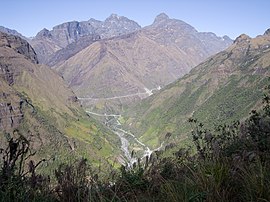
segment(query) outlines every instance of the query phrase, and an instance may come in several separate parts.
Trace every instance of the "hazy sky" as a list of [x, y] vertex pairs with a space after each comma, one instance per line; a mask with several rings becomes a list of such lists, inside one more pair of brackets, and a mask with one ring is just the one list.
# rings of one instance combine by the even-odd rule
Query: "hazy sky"
[[61, 23], [74, 20], [79, 21], [87, 20], [93, 18], [99, 20], [103, 20], [112, 13], [127, 17], [137, 22], [142, 26], [150, 25], [154, 20], [155, 16], [164, 11], [170, 18], [180, 19], [188, 23], [194, 27], [199, 31], [208, 31], [213, 32], [220, 36], [227, 35], [234, 39], [244, 32], [252, 37], [263, 34], [266, 29], [270, 28], [270, 0], [72, 0], [1, 0], [0, 25], [16, 30], [27, 37], [36, 35], [37, 32], [44, 28], [50, 29], [54, 26]]

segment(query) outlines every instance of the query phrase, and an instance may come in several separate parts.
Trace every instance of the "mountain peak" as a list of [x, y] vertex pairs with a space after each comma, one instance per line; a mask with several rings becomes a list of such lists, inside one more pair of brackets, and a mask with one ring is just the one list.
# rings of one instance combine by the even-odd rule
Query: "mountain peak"
[[270, 35], [270, 28], [266, 30], [264, 34], [265, 35]]
[[37, 33], [36, 37], [40, 38], [43, 37], [51, 37], [50, 31], [47, 29], [45, 28], [43, 29], [39, 32]]
[[243, 42], [247, 42], [251, 40], [251, 36], [250, 38], [249, 36], [245, 34], [241, 34], [241, 35], [237, 37], [234, 41], [234, 45], [235, 44]]
[[106, 20], [106, 21], [109, 20], [114, 19], [118, 19], [118, 20], [123, 17], [116, 14], [112, 13]]
[[170, 19], [168, 15], [164, 13], [159, 13], [161, 14], [157, 15], [154, 21], [154, 23], [155, 23], [166, 20]]
[[229, 37], [230, 36], [225, 35], [222, 37], [224, 40], [231, 41], [233, 40]]

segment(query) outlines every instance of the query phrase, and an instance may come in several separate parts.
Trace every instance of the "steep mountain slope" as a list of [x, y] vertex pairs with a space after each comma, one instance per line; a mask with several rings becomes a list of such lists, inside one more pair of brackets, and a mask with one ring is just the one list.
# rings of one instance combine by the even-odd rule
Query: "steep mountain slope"
[[15, 30], [11, 29], [1, 26], [0, 27], [0, 32], [1, 32], [13, 35], [18, 36], [23, 39], [27, 40], [27, 38], [20, 33]]
[[162, 87], [174, 81], [188, 72], [193, 67], [211, 55], [226, 48], [232, 41], [227, 37], [221, 38], [212, 33], [200, 33], [183, 21], [171, 19], [165, 14], [159, 14], [151, 26], [146, 27], [136, 32], [118, 37], [97, 41], [64, 62], [53, 67], [62, 75], [69, 85], [81, 99], [84, 106], [96, 112], [113, 111], [119, 111], [127, 104], [148, 96]]
[[214, 33], [208, 32], [198, 32], [195, 28], [188, 24], [180, 20], [175, 19], [171, 19], [165, 14], [161, 12], [155, 19], [152, 25], [144, 28], [144, 31], [147, 36], [161, 45], [166, 46], [175, 46], [193, 59], [193, 64], [197, 64], [205, 59], [210, 56], [226, 48], [231, 45], [232, 41], [228, 36], [220, 37], [216, 36]]
[[46, 64], [50, 66], [59, 65], [64, 61], [68, 59], [76, 54], [96, 41], [100, 39], [100, 36], [98, 35], [89, 35], [91, 36], [87, 36], [79, 37], [81, 38], [74, 42], [59, 50], [52, 54], [46, 62]]
[[187, 120], [190, 117], [196, 118], [204, 124], [211, 128], [218, 124], [230, 122], [244, 118], [255, 107], [259, 107], [263, 92], [264, 85], [269, 84], [268, 78], [270, 75], [270, 39], [269, 30], [263, 35], [253, 39], [245, 35], [239, 36], [229, 48], [221, 52], [210, 58], [196, 67], [187, 75], [165, 88], [160, 92], [150, 97], [128, 111], [125, 118], [126, 130], [130, 130], [135, 134], [139, 136], [141, 141], [155, 147], [165, 140], [166, 134], [171, 134], [172, 141], [177, 142], [187, 139], [191, 129]]
[[61, 49], [72, 43], [78, 41], [82, 37], [89, 36], [93, 38], [97, 38], [99, 37], [103, 39], [126, 34], [133, 32], [141, 28], [137, 23], [125, 17], [112, 14], [104, 22], [93, 19], [87, 21], [77, 22], [78, 21], [67, 22], [56, 26], [50, 31], [46, 29], [41, 30], [30, 42], [33, 47], [37, 53], [39, 59], [41, 63], [46, 63], [52, 54]]
[[117, 148], [118, 140], [117, 136], [105, 129], [99, 124], [88, 116], [87, 116], [78, 103], [77, 98], [72, 91], [68, 89], [61, 77], [44, 65], [39, 65], [33, 48], [24, 40], [16, 36], [4, 34], [0, 31], [0, 131], [1, 147], [6, 142], [4, 134], [11, 133], [14, 129], [18, 129], [22, 134], [31, 139], [33, 148], [38, 151], [38, 155], [46, 158], [54, 154], [56, 161], [67, 158], [74, 158], [77, 156], [84, 156], [94, 162], [104, 161], [107, 157], [112, 161], [119, 153]]

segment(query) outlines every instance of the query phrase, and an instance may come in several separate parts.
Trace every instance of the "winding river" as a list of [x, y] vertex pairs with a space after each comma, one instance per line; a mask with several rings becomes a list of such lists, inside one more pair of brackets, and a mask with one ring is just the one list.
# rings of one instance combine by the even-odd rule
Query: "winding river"
[[147, 156], [151, 157], [149, 156], [151, 155], [153, 151], [157, 151], [161, 149], [163, 147], [163, 143], [157, 148], [153, 150], [151, 150], [148, 146], [143, 143], [133, 134], [121, 128], [121, 124], [118, 119], [122, 116], [121, 115], [115, 114], [100, 114], [93, 112], [89, 111], [85, 111], [89, 114], [101, 117], [110, 118], [110, 124], [106, 126], [112, 131], [120, 138], [121, 142], [121, 149], [125, 158], [126, 162], [129, 165], [127, 166], [132, 166], [136, 161], [137, 163], [137, 158], [133, 157], [130, 150], [129, 149], [130, 141], [127, 139], [130, 139], [138, 144], [143, 150], [143, 154], [141, 157], [141, 159], [145, 158]]

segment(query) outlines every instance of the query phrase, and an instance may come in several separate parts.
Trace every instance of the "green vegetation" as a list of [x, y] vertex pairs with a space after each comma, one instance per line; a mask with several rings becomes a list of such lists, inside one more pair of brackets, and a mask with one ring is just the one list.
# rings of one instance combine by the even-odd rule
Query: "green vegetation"
[[[262, 79], [258, 76], [247, 76], [241, 77], [233, 76], [227, 84], [219, 88], [219, 90], [205, 102], [201, 105], [199, 109], [194, 113], [194, 117], [200, 120], [204, 120], [206, 124], [207, 122], [209, 127], [212, 127], [221, 123], [229, 123], [247, 116], [252, 107], [257, 103], [259, 99], [262, 95], [262, 91], [263, 87], [267, 82], [267, 78]], [[240, 82], [247, 80], [247, 87], [240, 86]]]
[[[33, 105], [31, 100], [26, 93], [20, 94], [23, 103], [21, 109], [24, 115], [24, 117], [20, 123], [18, 129], [31, 143], [31, 150], [36, 152], [32, 160], [36, 160], [40, 158], [45, 158], [48, 160], [39, 167], [39, 171], [44, 174], [51, 174], [57, 167], [63, 163], [72, 163], [77, 159], [82, 157], [87, 159], [93, 167], [98, 167], [102, 165], [102, 169], [106, 170], [111, 166], [120, 152], [119, 146], [121, 141], [108, 130], [95, 120], [90, 118], [81, 108], [71, 108], [73, 114], [63, 113], [58, 112], [51, 108], [47, 110], [42, 109], [37, 105]], [[3, 147], [5, 140], [4, 135], [6, 132], [0, 133], [0, 139], [1, 137], [0, 147]]]
[[[16, 139], [10, 138], [7, 149], [1, 149], [1, 158], [2, 156], [0, 175], [0, 201], [129, 201], [207, 201], [211, 202], [218, 201], [222, 202], [229, 201], [270, 201], [270, 98], [268, 93], [263, 96], [263, 107], [260, 111], [252, 110], [248, 118], [242, 122], [237, 121], [232, 124], [222, 124], [214, 129], [208, 128], [191, 117], [188, 121], [192, 129], [193, 148], [182, 148], [174, 152], [172, 156], [163, 157], [164, 151], [155, 152], [143, 161], [139, 160], [131, 167], [123, 166], [118, 170], [111, 168], [110, 172], [105, 175], [99, 170], [95, 169], [84, 159], [69, 164], [61, 164], [50, 177], [38, 174], [37, 171], [43, 160], [37, 163], [31, 159], [33, 155], [29, 149], [29, 142], [15, 130]], [[267, 89], [270, 94], [270, 84]], [[170, 149], [167, 144], [165, 150]]]
[[[159, 92], [137, 104], [131, 107], [125, 112], [124, 116], [129, 118], [125, 118], [125, 123], [122, 124], [126, 131], [130, 131], [142, 140], [146, 140], [145, 144], [149, 145], [152, 149], [158, 147], [160, 143], [165, 141], [165, 136], [169, 131], [178, 143], [189, 140], [189, 134], [192, 129], [187, 121], [189, 117], [195, 118], [199, 120], [203, 120], [204, 124], [210, 129], [214, 129], [218, 124], [227, 124], [247, 117], [252, 108], [260, 108], [259, 100], [263, 93], [263, 87], [267, 82], [269, 69], [270, 48], [262, 49], [264, 43], [263, 36], [241, 44], [236, 43], [226, 50], [215, 55], [191, 70], [190, 73], [164, 88]], [[243, 52], [244, 48], [250, 51]]]
[[[138, 106], [139, 109], [131, 109], [138, 113], [135, 120], [131, 119], [126, 121], [126, 127], [130, 129], [133, 133], [140, 135], [140, 139], [153, 148], [157, 147], [165, 138], [165, 134], [169, 132], [173, 134], [174, 137], [181, 140], [186, 139], [187, 134], [190, 133], [191, 129], [190, 125], [186, 120], [190, 117], [196, 118], [203, 121], [208, 127], [213, 129], [216, 125], [230, 123], [248, 116], [249, 111], [258, 103], [261, 96], [263, 87], [267, 82], [267, 78], [262, 78], [257, 75], [239, 76], [232, 75], [225, 84], [216, 88], [214, 93], [209, 93], [208, 91], [211, 80], [204, 84], [198, 87], [196, 82], [192, 85], [188, 84], [180, 95], [176, 95], [171, 98], [166, 100], [155, 108], [148, 110], [150, 107], [146, 104], [151, 104], [155, 103], [155, 99], [159, 99], [159, 97], [152, 98], [152, 100], [148, 100], [141, 105]], [[240, 82], [246, 82], [243, 87]], [[129, 123], [133, 123], [130, 128]]]

